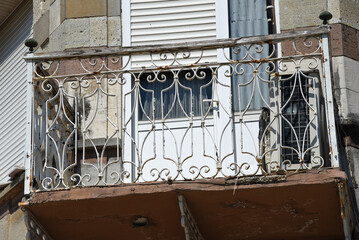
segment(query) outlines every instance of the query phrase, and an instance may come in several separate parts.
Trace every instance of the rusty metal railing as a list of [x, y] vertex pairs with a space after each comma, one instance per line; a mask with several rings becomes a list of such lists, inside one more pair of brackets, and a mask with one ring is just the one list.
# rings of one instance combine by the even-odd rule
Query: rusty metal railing
[[26, 58], [33, 72], [32, 84], [34, 96], [32, 120], [33, 141], [27, 168], [28, 183], [32, 190], [47, 190], [92, 185], [110, 185], [130, 182], [187, 180], [230, 176], [239, 177], [253, 175], [338, 165], [330, 71], [327, 28], [316, 28], [311, 30], [237, 39], [227, 39], [205, 42], [89, 50], [42, 54], [28, 54]]

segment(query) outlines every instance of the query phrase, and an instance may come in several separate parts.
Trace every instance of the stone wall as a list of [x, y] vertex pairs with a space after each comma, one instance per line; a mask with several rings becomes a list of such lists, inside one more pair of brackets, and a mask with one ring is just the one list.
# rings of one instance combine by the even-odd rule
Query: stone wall
[[34, 0], [34, 38], [38, 41], [39, 45], [37, 52], [43, 52], [62, 51], [68, 49], [90, 47], [102, 47], [121, 46], [121, 0]]
[[[103, 48], [117, 46], [121, 46], [122, 39], [121, 26], [121, 0], [34, 0], [34, 37], [39, 45], [35, 52], [51, 52], [82, 48]], [[113, 127], [106, 118], [113, 120], [113, 112], [116, 113], [116, 106], [120, 106], [120, 86], [111, 86], [111, 89], [107, 87], [108, 82], [104, 78], [101, 85], [103, 89], [109, 93], [115, 93], [119, 98], [117, 104], [110, 98], [106, 94], [101, 94], [104, 100], [101, 105], [101, 111], [95, 109], [97, 99], [96, 95], [90, 98], [86, 98], [87, 112], [89, 116], [97, 115], [89, 130], [88, 133], [92, 139], [106, 139], [113, 134]], [[65, 86], [68, 93], [78, 97], [91, 95], [96, 87], [96, 82], [93, 78], [91, 87], [74, 90]], [[71, 72], [84, 73], [79, 64], [74, 64], [73, 68], [77, 66], [80, 69]], [[81, 101], [79, 101], [79, 107], [86, 107], [81, 105]], [[120, 113], [115, 116], [121, 118]], [[65, 62], [60, 64], [66, 64]]]
[[318, 17], [321, 11], [327, 10], [333, 14], [333, 18], [329, 23], [341, 23], [357, 29], [359, 29], [359, 0], [300, 0], [302, 1], [294, 0], [279, 0], [280, 24], [281, 30], [286, 30], [304, 27], [315, 26], [321, 25], [322, 21]]

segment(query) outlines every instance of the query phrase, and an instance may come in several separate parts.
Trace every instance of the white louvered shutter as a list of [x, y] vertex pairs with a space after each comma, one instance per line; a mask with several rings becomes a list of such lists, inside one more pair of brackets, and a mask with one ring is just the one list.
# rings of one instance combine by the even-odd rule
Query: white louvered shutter
[[[170, 1], [166, 0], [131, 0], [130, 26], [131, 30], [131, 46], [145, 45], [168, 44], [196, 41], [203, 41], [216, 39], [216, 29], [215, 0], [174, 0]], [[132, 59], [132, 67], [148, 66], [149, 59], [142, 56], [137, 56]], [[204, 52], [205, 61], [216, 61], [216, 51], [213, 50]], [[193, 59], [199, 56], [199, 53], [191, 53]]]
[[26, 0], [15, 11], [0, 27], [0, 184], [9, 181], [8, 174], [13, 170], [15, 166], [23, 167], [24, 163], [26, 130], [25, 132], [26, 122], [26, 69], [26, 64], [23, 58], [27, 49], [24, 45], [24, 42], [32, 33], [31, 29], [32, 25], [32, 1]]

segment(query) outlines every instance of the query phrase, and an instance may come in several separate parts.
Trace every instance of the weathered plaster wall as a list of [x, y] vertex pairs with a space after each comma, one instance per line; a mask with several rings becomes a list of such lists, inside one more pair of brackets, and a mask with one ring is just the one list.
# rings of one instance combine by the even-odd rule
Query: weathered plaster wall
[[294, 0], [279, 0], [280, 22], [281, 30], [287, 30], [297, 28], [322, 25], [322, 21], [318, 17], [320, 13], [325, 10], [332, 12], [333, 17], [330, 23], [341, 23], [359, 29], [359, 0], [300, 0], [302, 1]]
[[359, 96], [359, 85], [358, 81], [359, 71], [359, 62], [350, 58], [344, 56], [332, 57], [333, 75], [335, 82], [335, 92], [339, 111], [341, 120], [346, 124], [354, 123], [355, 124], [359, 124], [359, 106], [358, 102]]
[[[51, 230], [50, 234], [61, 239], [153, 239], [165, 240], [184, 239], [184, 230], [180, 225], [181, 218], [178, 203], [178, 195], [183, 194], [205, 240], [215, 240], [224, 239], [228, 240], [247, 239], [344, 239], [340, 205], [340, 200], [344, 205], [346, 200], [338, 196], [338, 183], [342, 183], [345, 188], [346, 175], [338, 169], [323, 169], [282, 176], [277, 175], [234, 179], [204, 179], [193, 181], [183, 181], [170, 184], [163, 182], [131, 184], [109, 187], [75, 188], [62, 191], [44, 192], [36, 194], [29, 202], [28, 208], [36, 215], [39, 221], [43, 222], [44, 227]], [[149, 224], [143, 228], [133, 227], [133, 222], [139, 215], [149, 219]], [[345, 218], [351, 219], [350, 213]], [[75, 217], [70, 214], [76, 212]]]
[[300, 1], [296, 0], [279, 0], [280, 23], [280, 27], [282, 31], [297, 28], [312, 26], [316, 26], [321, 24], [321, 20], [318, 17], [321, 11], [326, 10], [327, 6], [327, 0], [318, 0], [314, 1], [308, 0], [304, 0]]
[[23, 211], [19, 208], [18, 203], [22, 200], [24, 191], [24, 175], [22, 175], [13, 179], [12, 183], [8, 185], [4, 188], [0, 190], [0, 240], [26, 240], [27, 228], [25, 222], [25, 215]]
[[340, 10], [340, 14], [338, 18], [338, 22], [345, 24], [354, 28], [359, 29], [359, 1], [357, 0], [335, 0], [337, 1], [332, 0], [328, 0], [328, 2], [339, 2]]
[[27, 230], [24, 219], [24, 213], [22, 210], [18, 209], [15, 212], [9, 213], [4, 216], [0, 219], [0, 239], [3, 240], [25, 240], [26, 238]]

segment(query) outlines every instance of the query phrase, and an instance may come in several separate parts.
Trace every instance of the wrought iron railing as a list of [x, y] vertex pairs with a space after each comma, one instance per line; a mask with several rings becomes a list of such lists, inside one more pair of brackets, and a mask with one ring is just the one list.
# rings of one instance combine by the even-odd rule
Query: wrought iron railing
[[174, 45], [164, 45], [90, 50], [45, 54], [28, 54], [26, 58], [33, 69], [34, 102], [32, 159], [29, 165], [33, 171], [28, 171], [28, 182], [33, 190], [47, 190], [92, 185], [109, 185], [129, 182], [191, 180], [200, 178], [235, 177], [332, 166], [337, 166], [336, 140], [334, 122], [327, 33], [328, 28], [318, 28], [310, 30], [238, 39], [227, 39], [205, 42], [197, 42]]

